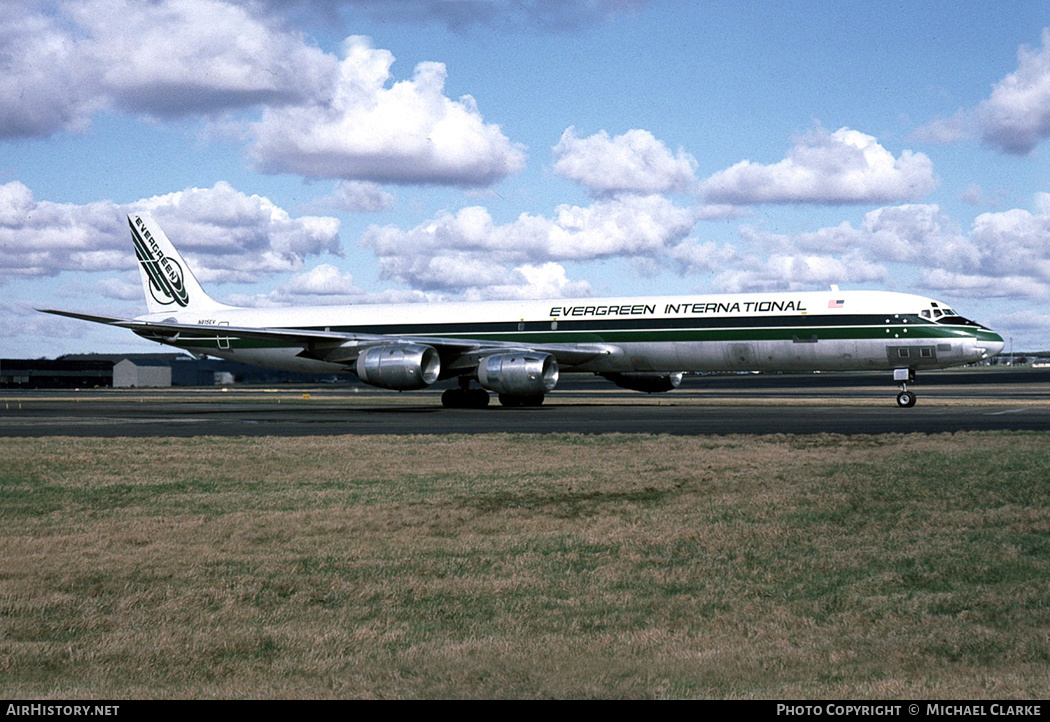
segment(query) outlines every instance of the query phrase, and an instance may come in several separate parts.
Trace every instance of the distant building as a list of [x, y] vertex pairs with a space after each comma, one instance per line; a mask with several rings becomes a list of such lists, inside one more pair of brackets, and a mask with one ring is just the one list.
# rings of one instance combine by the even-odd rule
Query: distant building
[[112, 384], [114, 388], [170, 387], [172, 383], [172, 370], [170, 362], [163, 360], [137, 359], [123, 359], [112, 366]]
[[68, 360], [22, 359], [0, 359], [0, 388], [17, 388], [26, 389], [49, 388], [92, 388], [112, 386], [114, 365], [112, 361], [98, 360], [72, 361]]
[[359, 383], [355, 375], [347, 374], [308, 374], [265, 368], [209, 357], [199, 359], [184, 353], [131, 353], [127, 354], [67, 354], [56, 360], [0, 359], [0, 388], [96, 388], [101, 387], [138, 388], [180, 386], [203, 386], [243, 384], [275, 384], [332, 382]]

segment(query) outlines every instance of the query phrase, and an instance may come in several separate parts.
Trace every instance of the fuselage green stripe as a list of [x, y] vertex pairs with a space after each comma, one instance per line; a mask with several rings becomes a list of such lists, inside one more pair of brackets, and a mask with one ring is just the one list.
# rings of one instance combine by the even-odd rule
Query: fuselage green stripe
[[[438, 324], [406, 328], [399, 326], [335, 328], [331, 331], [350, 333], [387, 334], [395, 336], [420, 336], [527, 344], [604, 343], [647, 343], [789, 341], [802, 343], [824, 340], [846, 341], [895, 340], [945, 340], [976, 337], [980, 340], [999, 340], [995, 334], [976, 325], [951, 326], [928, 323], [905, 323], [843, 326], [805, 325], [765, 327], [677, 328], [612, 328], [599, 330], [579, 329], [571, 322], [559, 321], [557, 330], [551, 330], [549, 321], [543, 331], [518, 330], [496, 331], [472, 329], [469, 324]], [[240, 339], [233, 336], [224, 336], [233, 348], [273, 348], [302, 346], [300, 343], [260, 339]], [[207, 349], [216, 347], [215, 337], [189, 338], [184, 336], [178, 341], [178, 346]], [[516, 324], [499, 324], [505, 328]], [[477, 324], [486, 328], [492, 324]]]

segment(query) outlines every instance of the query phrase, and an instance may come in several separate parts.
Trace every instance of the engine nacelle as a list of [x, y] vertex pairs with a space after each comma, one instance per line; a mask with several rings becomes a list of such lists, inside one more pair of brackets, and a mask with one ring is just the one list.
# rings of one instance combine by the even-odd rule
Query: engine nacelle
[[622, 388], [649, 393], [667, 392], [679, 387], [683, 377], [683, 372], [625, 372], [601, 374], [603, 377]]
[[495, 354], [482, 359], [478, 368], [478, 380], [483, 387], [492, 391], [513, 396], [541, 396], [545, 393], [554, 389], [560, 376], [556, 358], [549, 354], [526, 352], [519, 353]]
[[424, 388], [434, 383], [440, 374], [440, 358], [436, 349], [430, 346], [411, 344], [396, 344], [369, 347], [362, 351], [358, 358], [355, 369], [358, 376], [365, 383], [384, 388], [398, 390], [412, 390]]

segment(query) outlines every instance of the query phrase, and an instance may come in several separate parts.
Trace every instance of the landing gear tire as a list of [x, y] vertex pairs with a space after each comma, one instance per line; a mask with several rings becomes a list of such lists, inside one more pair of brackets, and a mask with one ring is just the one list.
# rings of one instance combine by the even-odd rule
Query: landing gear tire
[[443, 407], [447, 408], [476, 409], [485, 408], [489, 403], [490, 398], [488, 392], [483, 389], [457, 388], [445, 390], [442, 395], [441, 399]]
[[499, 397], [500, 404], [504, 406], [517, 408], [522, 407], [537, 407], [542, 405], [544, 398], [543, 394], [532, 396], [522, 396], [505, 394], [501, 393]]
[[458, 389], [448, 389], [442, 393], [441, 400], [443, 408], [463, 408], [464, 394], [462, 390]]
[[896, 401], [900, 408], [909, 408], [914, 406], [916, 402], [916, 397], [914, 393], [908, 390], [908, 384], [914, 381], [915, 377], [915, 373], [914, 369], [906, 368], [898, 368], [893, 370], [894, 380], [899, 383], [900, 392], [897, 397]]

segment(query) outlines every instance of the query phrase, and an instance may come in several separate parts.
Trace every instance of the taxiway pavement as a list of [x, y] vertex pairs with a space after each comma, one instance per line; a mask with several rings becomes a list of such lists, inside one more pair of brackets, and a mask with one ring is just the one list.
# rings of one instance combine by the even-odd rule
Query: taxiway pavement
[[300, 389], [167, 389], [0, 392], [0, 436], [148, 437], [379, 434], [579, 433], [591, 434], [632, 433], [690, 435], [713, 434], [834, 434], [929, 433], [986, 430], [1050, 430], [1050, 373], [996, 373], [963, 371], [928, 374], [916, 388], [920, 403], [911, 409], [896, 408], [894, 387], [885, 378], [866, 375], [707, 377], [691, 378], [673, 393], [648, 396], [614, 389], [601, 380], [569, 383], [552, 393], [542, 408], [510, 409], [494, 404], [483, 410], [442, 409], [438, 391], [409, 394], [358, 392], [337, 385]]

